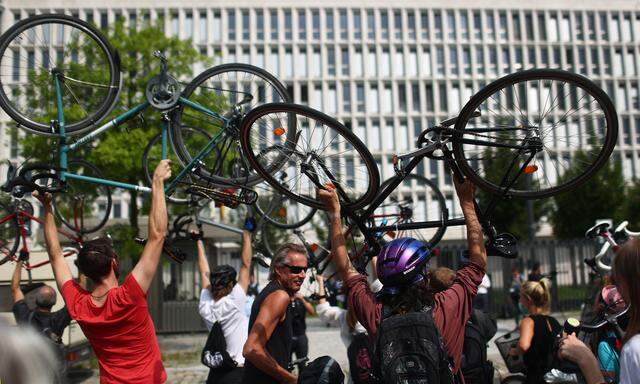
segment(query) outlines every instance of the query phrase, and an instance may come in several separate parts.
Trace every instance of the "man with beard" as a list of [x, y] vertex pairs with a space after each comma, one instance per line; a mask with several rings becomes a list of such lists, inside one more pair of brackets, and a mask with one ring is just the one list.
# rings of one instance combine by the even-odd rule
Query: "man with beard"
[[246, 384], [261, 383], [261, 384], [296, 383], [298, 378], [287, 370], [290, 361], [293, 335], [292, 323], [291, 302], [296, 292], [298, 292], [305, 278], [308, 265], [305, 247], [297, 244], [286, 244], [279, 248], [271, 262], [270, 269], [269, 283], [256, 298], [252, 307], [249, 323], [249, 335], [242, 352], [245, 358], [245, 370], [242, 382]]
[[118, 258], [108, 238], [98, 238], [84, 243], [76, 262], [79, 271], [93, 281], [93, 291], [87, 291], [74, 281], [70, 270], [63, 256], [58, 237], [50, 194], [41, 195], [35, 194], [44, 206], [44, 234], [49, 257], [57, 284], [72, 318], [76, 320], [92, 346], [99, 363], [101, 383], [164, 383], [167, 377], [162, 362], [154, 326], [148, 311], [146, 296], [159, 264], [168, 222], [163, 182], [171, 176], [170, 160], [162, 160], [156, 168], [153, 176], [148, 228], [148, 239], [137, 264], [120, 285], [118, 279]]

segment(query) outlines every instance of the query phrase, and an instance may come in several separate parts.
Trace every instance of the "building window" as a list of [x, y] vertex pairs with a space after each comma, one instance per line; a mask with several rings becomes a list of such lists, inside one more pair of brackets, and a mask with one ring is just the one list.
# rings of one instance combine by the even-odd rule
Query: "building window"
[[436, 74], [439, 75], [444, 75], [444, 48], [440, 46], [436, 48]]
[[235, 10], [231, 9], [229, 9], [227, 14], [228, 18], [228, 40], [232, 41], [236, 39], [236, 27]]
[[353, 10], [353, 29], [354, 39], [358, 40], [362, 39], [362, 20], [361, 11], [356, 9], [357, 10]]
[[341, 74], [344, 76], [349, 76], [350, 70], [349, 66], [350, 68], [349, 57], [350, 57], [349, 52], [349, 48], [345, 47], [341, 49]]
[[611, 32], [611, 41], [621, 41], [620, 24], [620, 20], [618, 16], [619, 15], [612, 15], [611, 20], [610, 30]]
[[319, 40], [320, 38], [320, 17], [319, 10], [312, 10], [312, 26], [313, 32], [312, 30], [314, 40]]
[[271, 33], [270, 36], [271, 40], [278, 40], [278, 33], [279, 29], [278, 20], [278, 11], [276, 10], [270, 10], [270, 29]]
[[340, 39], [345, 40], [349, 39], [348, 38], [348, 25], [347, 10], [345, 9], [340, 9], [339, 11], [340, 33]]
[[508, 32], [507, 17], [506, 13], [502, 12], [499, 15], [499, 20], [500, 36], [499, 36], [501, 41], [506, 41], [508, 38]]
[[379, 151], [380, 149], [380, 124], [379, 120], [375, 119], [371, 121], [371, 129], [370, 134], [368, 137], [369, 147], [375, 151]]
[[580, 41], [584, 40], [584, 31], [583, 18], [581, 13], [578, 13], [574, 15], [575, 25], [575, 35], [577, 40]]
[[312, 68], [312, 76], [317, 78], [321, 77], [322, 69], [322, 63], [320, 49], [316, 47], [313, 51], [312, 65], [311, 70]]
[[437, 10], [435, 11], [434, 12], [434, 18], [435, 38], [437, 40], [442, 40], [443, 38], [443, 28], [442, 15], [441, 11]]
[[344, 82], [342, 86], [343, 109], [344, 113], [350, 113], [351, 111], [351, 98], [350, 85], [348, 82]]
[[481, 14], [478, 10], [473, 13], [473, 30], [474, 38], [477, 40], [481, 40], [482, 36], [482, 25], [481, 18], [482, 20]]
[[456, 46], [451, 45], [453, 46], [449, 46], [449, 70], [450, 74], [455, 75], [459, 74], [458, 73], [458, 57], [457, 50]]
[[616, 49], [614, 54], [613, 61], [614, 76], [622, 76], [625, 72], [623, 67], [623, 63], [622, 50], [620, 49]]
[[398, 88], [398, 107], [400, 111], [406, 112], [407, 108], [407, 107], [406, 86], [403, 84], [399, 84], [397, 90]]
[[363, 54], [361, 49], [359, 48], [358, 47], [355, 51], [353, 58], [353, 62], [352, 71], [353, 76], [360, 77], [363, 75]]
[[274, 47], [270, 49], [269, 63], [270, 63], [268, 71], [274, 74], [274, 75], [278, 75], [280, 73], [279, 66], [279, 59], [278, 48]]
[[296, 57], [296, 75], [299, 77], [306, 77], [307, 75], [307, 52], [305, 48], [300, 48], [299, 53]]
[[431, 56], [430, 51], [429, 49], [425, 47], [422, 52], [421, 63], [421, 72], [423, 76], [431, 76], [432, 72], [431, 67]]
[[420, 90], [419, 85], [418, 83], [413, 83], [411, 84], [412, 104], [412, 110], [418, 112], [421, 110]]
[[389, 151], [393, 151], [395, 147], [395, 142], [394, 131], [395, 125], [393, 124], [393, 120], [388, 119], [385, 122], [382, 133], [382, 139], [384, 150]]
[[378, 113], [380, 109], [379, 108], [379, 93], [377, 85], [370, 85], [369, 90], [369, 95], [367, 100], [368, 102], [367, 107], [367, 111], [370, 113]]
[[384, 41], [389, 39], [389, 16], [387, 11], [386, 10], [382, 10], [380, 11], [381, 31], [381, 37]]
[[338, 99], [337, 95], [336, 86], [331, 84], [328, 88], [326, 105], [327, 109], [330, 114], [335, 114], [337, 111], [337, 107]]
[[538, 29], [538, 40], [543, 41], [547, 40], [547, 33], [546, 26], [545, 17], [544, 13], [539, 13], [538, 16], [538, 21], [537, 25]]
[[497, 54], [495, 45], [488, 48], [489, 56], [489, 60], [488, 73], [486, 73], [490, 76], [495, 76], [497, 72]]
[[421, 33], [422, 39], [429, 39], [429, 20], [428, 13], [425, 9], [420, 12], [420, 23]]
[[370, 76], [377, 76], [378, 72], [377, 60], [375, 46], [369, 46], [367, 52], [367, 75]]
[[402, 49], [400, 48], [396, 48], [394, 63], [394, 74], [395, 76], [400, 77], [404, 76], [404, 53]]
[[462, 52], [463, 56], [463, 73], [467, 75], [471, 75], [471, 52], [469, 47], [465, 47]]
[[591, 48], [590, 52], [591, 62], [591, 73], [595, 75], [599, 75], [599, 68], [598, 64], [599, 62], [598, 53], [598, 49], [594, 47], [595, 48]]
[[117, 202], [113, 204], [113, 217], [117, 219], [122, 217], [122, 207], [121, 203]]
[[415, 14], [413, 10], [409, 10], [407, 13], [407, 21], [408, 37], [411, 41], [416, 39], [416, 19]]
[[390, 76], [391, 72], [390, 71], [391, 66], [390, 65], [390, 59], [391, 61], [389, 50], [388, 48], [384, 48], [382, 51], [381, 56], [381, 67], [380, 71], [382, 76], [386, 77]]
[[367, 10], [367, 31], [368, 39], [372, 40], [375, 39], [375, 29], [376, 31], [375, 18], [374, 11], [372, 10]]
[[414, 77], [418, 75], [417, 71], [418, 69], [417, 56], [417, 52], [415, 48], [411, 48], [409, 52], [407, 66], [407, 75], [413, 77]]
[[325, 16], [326, 26], [326, 38], [329, 40], [333, 40], [335, 36], [334, 25], [334, 19], [333, 10], [331, 9], [327, 9], [326, 12]]
[[357, 84], [356, 87], [356, 107], [358, 112], [364, 112], [365, 110], [365, 95], [364, 84]]
[[455, 15], [453, 11], [447, 11], [447, 35], [449, 40], [455, 40], [456, 34], [456, 30]]
[[592, 13], [588, 13], [587, 16], [587, 38], [592, 41], [596, 39], [596, 30], [595, 15]]
[[391, 84], [385, 84], [385, 85], [383, 89], [381, 105], [381, 109], [383, 113], [389, 113], [393, 112], [393, 105], [392, 88]]
[[221, 15], [219, 11], [217, 11], [213, 13], [212, 35], [212, 40], [215, 41], [220, 41], [222, 36], [222, 30]]
[[299, 10], [298, 11], [298, 35], [300, 40], [306, 40], [307, 36], [306, 25], [306, 11], [303, 9]]
[[626, 52], [625, 59], [625, 66], [626, 72], [625, 72], [627, 76], [635, 76], [636, 74], [636, 60], [633, 48], [628, 48]]
[[461, 39], [466, 40], [470, 39], [469, 38], [469, 27], [468, 22], [469, 24], [468, 15], [467, 13], [464, 9], [460, 14], [460, 21]]
[[486, 34], [490, 40], [494, 40], [496, 39], [495, 30], [495, 24], [493, 11], [486, 11]]
[[502, 50], [502, 74], [506, 74], [510, 73], [510, 63], [509, 50], [507, 47], [503, 47]]
[[600, 39], [605, 41], [608, 40], [608, 26], [607, 17], [606, 13], [602, 12], [600, 14], [599, 12], [600, 26], [599, 24], [600, 30]]
[[199, 42], [202, 43], [206, 43], [208, 35], [208, 31], [207, 18], [206, 12], [203, 11], [199, 13]]
[[446, 84], [443, 82], [439, 84], [439, 110], [445, 112], [443, 111], [448, 111], [448, 107], [447, 102], [448, 96], [446, 88]]
[[484, 75], [484, 51], [482, 46], [477, 46], [475, 47], [476, 55], [476, 60], [475, 65], [476, 63], [476, 70], [477, 74], [482, 75]]
[[394, 10], [394, 35], [395, 39], [399, 40], [402, 39], [402, 27], [403, 29], [402, 22], [402, 14], [400, 10]]
[[327, 74], [331, 76], [335, 76], [336, 75], [336, 71], [335, 52], [332, 46], [327, 49]]
[[570, 19], [568, 14], [564, 14], [561, 19], [560, 28], [560, 41], [567, 42], [571, 41], [571, 30]]
[[14, 127], [9, 130], [10, 132], [10, 157], [12, 158], [16, 158], [18, 157], [20, 153], [19, 148], [20, 148], [19, 143], [19, 135], [18, 128]]
[[292, 14], [291, 10], [285, 10], [284, 14], [285, 30], [285, 39], [288, 40], [292, 40], [293, 36], [292, 27], [293, 22], [292, 21]]
[[433, 85], [429, 84], [428, 83], [425, 87], [425, 92], [426, 110], [430, 112], [434, 111], [435, 109], [433, 91]]

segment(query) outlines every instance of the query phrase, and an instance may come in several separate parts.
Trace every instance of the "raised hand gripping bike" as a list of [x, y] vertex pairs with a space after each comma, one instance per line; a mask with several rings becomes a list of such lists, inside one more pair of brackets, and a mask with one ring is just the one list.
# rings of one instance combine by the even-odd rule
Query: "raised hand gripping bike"
[[[330, 182], [336, 187], [352, 240], [353, 247], [352, 258], [362, 253], [365, 261], [378, 252], [382, 243], [380, 234], [437, 229], [429, 235], [432, 247], [441, 238], [446, 227], [464, 224], [464, 218], [449, 218], [447, 209], [425, 183], [420, 187], [410, 176], [424, 159], [444, 161], [457, 179], [465, 177], [494, 196], [483, 210], [477, 209], [485, 233], [489, 253], [513, 258], [517, 254], [515, 238], [509, 234], [497, 234], [490, 221], [492, 211], [501, 198], [544, 198], [568, 191], [581, 185], [606, 163], [615, 145], [617, 134], [617, 115], [611, 100], [600, 88], [586, 77], [560, 70], [538, 69], [518, 72], [492, 82], [471, 98], [459, 115], [421, 133], [416, 140], [417, 149], [409, 153], [392, 156], [395, 174], [379, 191], [379, 175], [376, 161], [358, 136], [333, 118], [306, 107], [288, 104], [267, 104], [254, 109], [245, 117], [241, 129], [241, 143], [251, 165], [267, 182], [290, 198], [316, 208], [322, 208], [322, 203], [315, 197], [315, 190]], [[416, 202], [424, 202], [423, 217], [418, 218], [413, 215], [421, 210], [408, 210], [402, 222], [384, 223], [384, 217], [373, 221], [393, 193]], [[276, 172], [266, 166], [265, 153], [275, 151], [280, 156], [285, 156], [284, 166]], [[300, 134], [293, 143], [282, 136], [292, 124]], [[277, 174], [281, 172], [287, 172], [286, 185]]]
[[[103, 123], [99, 123], [113, 110], [121, 87], [120, 59], [117, 53], [102, 34], [94, 26], [74, 17], [61, 14], [49, 14], [30, 17], [15, 24], [0, 37], [0, 106], [21, 128], [34, 133], [58, 137], [58, 165], [42, 164], [36, 170], [41, 173], [57, 175], [59, 181], [55, 189], [66, 191], [55, 198], [65, 218], [77, 213], [88, 216], [100, 216], [99, 224], [104, 224], [109, 215], [108, 210], [96, 210], [98, 195], [109, 200], [110, 189], [114, 187], [150, 193], [149, 187], [105, 179], [97, 168], [87, 163], [69, 159], [69, 154], [81, 146], [94, 140], [103, 132], [133, 119], [149, 107], [159, 110], [162, 115], [162, 131], [147, 148], [144, 161], [145, 171], [148, 179], [155, 162], [168, 157], [168, 144], [172, 145], [178, 163], [176, 175], [165, 187], [170, 201], [186, 203], [189, 194], [196, 194], [231, 205], [254, 202], [257, 195], [248, 187], [260, 181], [260, 177], [251, 171], [239, 176], [232, 171], [244, 162], [238, 141], [240, 123], [247, 111], [259, 104], [290, 100], [285, 88], [274, 76], [259, 68], [244, 64], [227, 64], [205, 70], [181, 91], [181, 83], [168, 74], [166, 57], [158, 51], [159, 73], [150, 79], [145, 90], [146, 101]], [[68, 220], [63, 220], [66, 225], [82, 233], [96, 231], [101, 225], [77, 228]], [[292, 143], [297, 131], [294, 126], [284, 136]], [[91, 132], [75, 140], [69, 137], [85, 131]], [[87, 197], [78, 200], [78, 194]]]

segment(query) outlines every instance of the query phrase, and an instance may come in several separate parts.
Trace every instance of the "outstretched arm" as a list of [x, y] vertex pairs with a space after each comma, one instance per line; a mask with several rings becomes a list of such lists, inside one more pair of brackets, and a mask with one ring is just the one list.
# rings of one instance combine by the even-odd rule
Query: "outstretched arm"
[[454, 176], [455, 186], [465, 220], [467, 231], [467, 240], [469, 252], [469, 260], [486, 270], [487, 262], [487, 256], [484, 244], [482, 228], [479, 222], [475, 208], [475, 185], [467, 178], [463, 183], [459, 183]]
[[22, 261], [17, 261], [15, 269], [12, 277], [11, 286], [13, 301], [15, 303], [19, 301], [24, 299], [24, 295], [20, 287], [21, 274], [22, 266]]
[[210, 274], [210, 268], [206, 256], [203, 242], [200, 238], [196, 242], [197, 246], [198, 258], [198, 267], [201, 279], [201, 289], [208, 289], [211, 283], [209, 278]]
[[297, 378], [278, 364], [266, 350], [266, 345], [278, 323], [282, 320], [286, 313], [287, 308], [290, 303], [290, 298], [288, 294], [282, 290], [278, 290], [267, 297], [260, 307], [260, 310], [253, 326], [250, 330], [248, 337], [243, 349], [243, 356], [263, 372], [283, 383], [297, 383]]
[[327, 184], [324, 189], [317, 189], [317, 197], [324, 202], [327, 211], [330, 219], [330, 233], [332, 249], [332, 257], [337, 271], [343, 281], [347, 280], [349, 277], [359, 274], [352, 265], [347, 253], [346, 243], [342, 229], [342, 225], [340, 211], [340, 204], [337, 193], [333, 185]]
[[164, 189], [164, 181], [171, 176], [170, 160], [165, 159], [159, 163], [154, 172], [152, 184], [151, 203], [151, 207], [149, 215], [148, 231], [149, 231], [148, 239], [141, 255], [140, 259], [131, 273], [146, 294], [150, 286], [157, 269], [160, 259], [167, 228], [168, 221]]
[[243, 230], [242, 234], [242, 238], [241, 259], [242, 263], [238, 275], [238, 282], [237, 282], [244, 291], [247, 292], [250, 280], [250, 268], [252, 256], [252, 243], [251, 234], [248, 230]]
[[37, 198], [42, 204], [44, 209], [44, 234], [46, 246], [50, 262], [55, 276], [57, 287], [61, 291], [64, 284], [68, 281], [72, 279], [72, 274], [63, 256], [63, 253], [60, 244], [52, 206], [52, 195], [48, 193], [41, 195], [37, 192], [33, 192], [33, 196]]

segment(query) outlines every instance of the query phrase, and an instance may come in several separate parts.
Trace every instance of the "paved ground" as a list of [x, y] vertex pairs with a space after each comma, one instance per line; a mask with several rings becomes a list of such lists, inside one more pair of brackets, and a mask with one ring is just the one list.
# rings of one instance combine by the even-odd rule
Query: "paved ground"
[[[168, 376], [168, 383], [186, 384], [195, 383], [204, 383], [209, 371], [199, 363], [200, 352], [204, 344], [206, 335], [202, 334], [187, 334], [185, 335], [178, 335], [160, 336], [159, 342]], [[346, 350], [340, 339], [338, 328], [328, 328], [316, 318], [308, 319], [308, 333], [310, 349], [309, 355], [310, 359], [325, 355], [329, 355], [338, 361], [345, 372], [348, 368]], [[499, 384], [499, 378], [504, 377], [507, 373], [504, 363], [492, 339], [489, 345], [488, 356], [498, 370], [495, 382]], [[97, 371], [85, 369], [77, 374], [77, 376], [71, 383], [95, 384], [99, 383]], [[514, 320], [499, 320], [497, 338], [514, 329], [515, 325]], [[562, 324], [566, 318], [566, 314], [555, 314], [556, 318]]]

